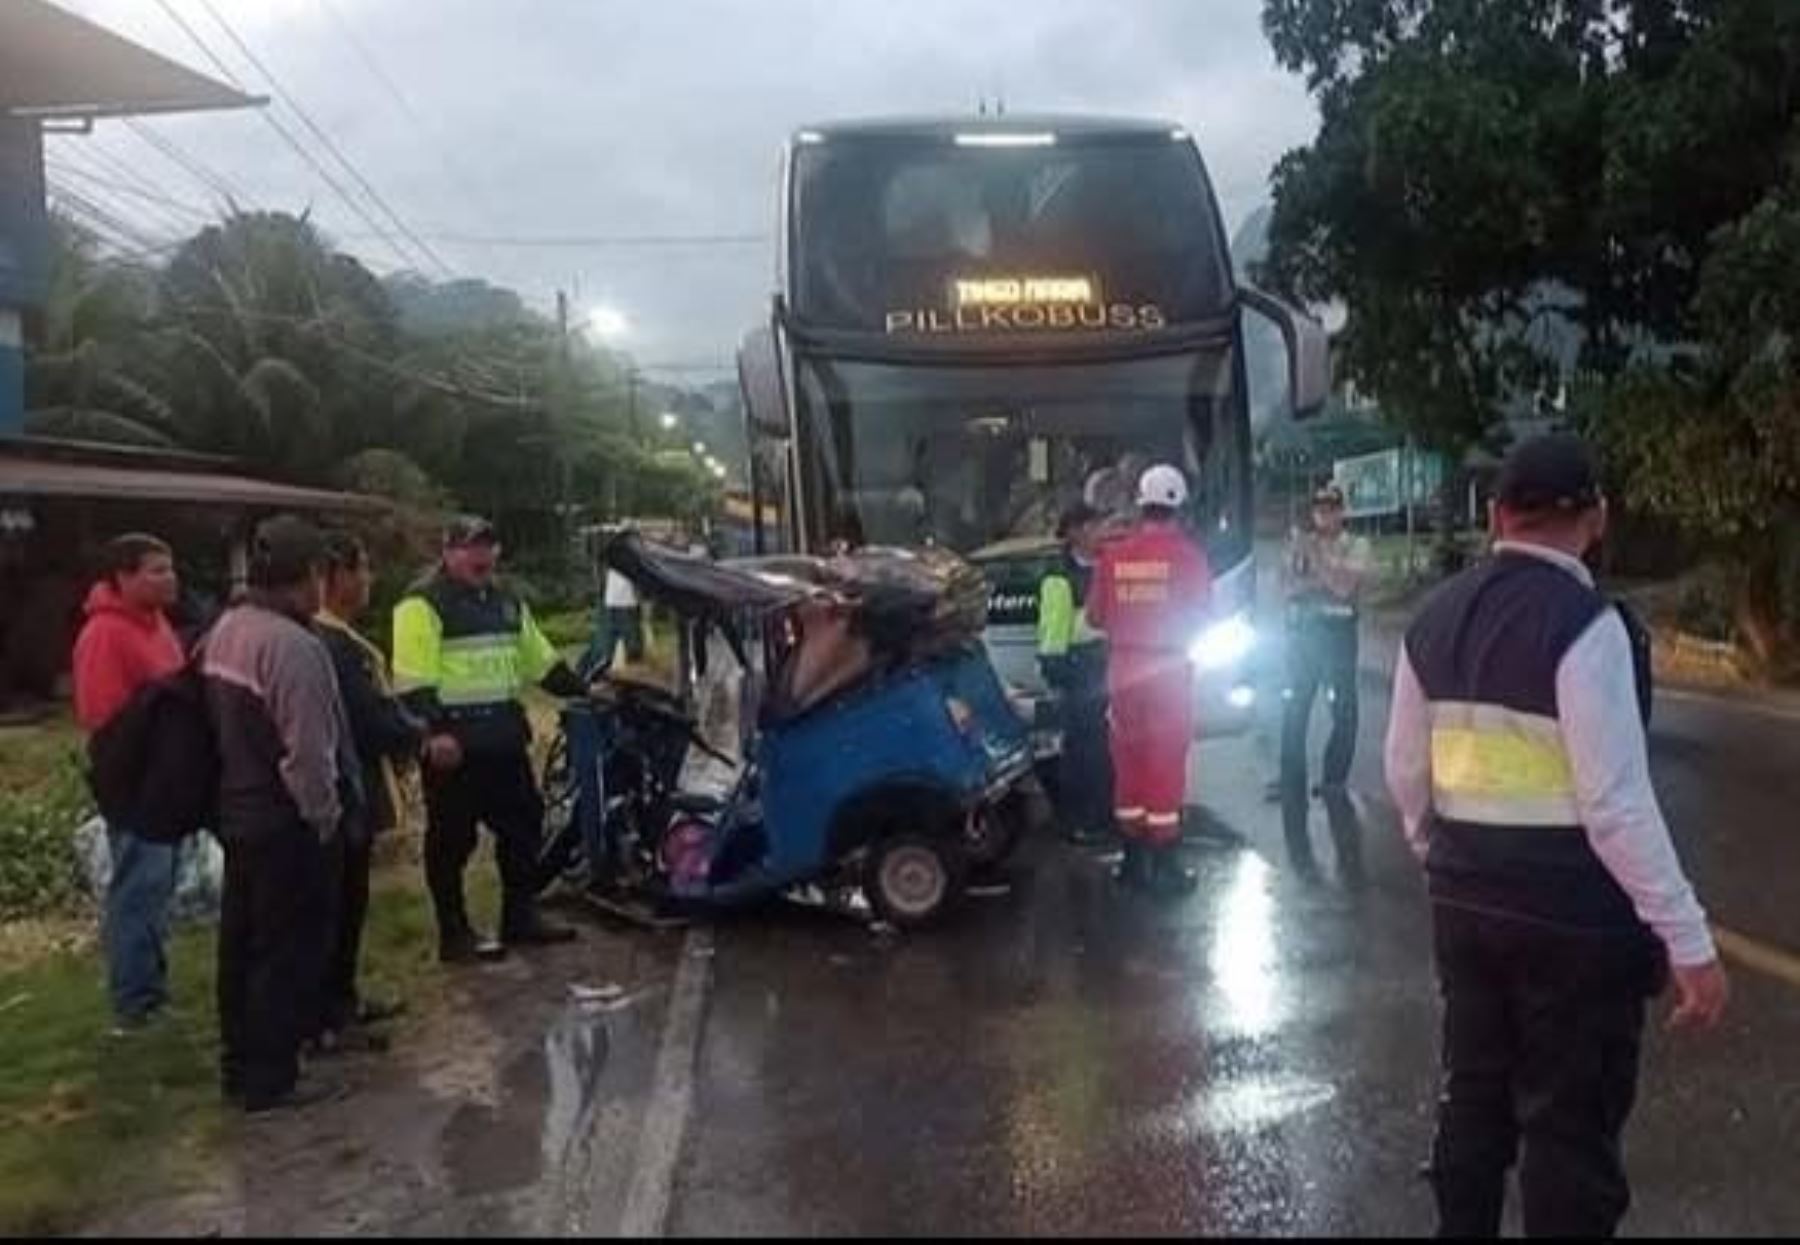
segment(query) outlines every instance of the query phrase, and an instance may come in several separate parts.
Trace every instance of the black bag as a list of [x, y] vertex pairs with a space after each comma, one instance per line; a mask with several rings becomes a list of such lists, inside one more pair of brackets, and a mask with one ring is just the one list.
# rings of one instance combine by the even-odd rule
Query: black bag
[[146, 684], [89, 740], [90, 785], [102, 815], [111, 826], [125, 829], [151, 842], [173, 843], [214, 824], [220, 765], [197, 656], [173, 673]]

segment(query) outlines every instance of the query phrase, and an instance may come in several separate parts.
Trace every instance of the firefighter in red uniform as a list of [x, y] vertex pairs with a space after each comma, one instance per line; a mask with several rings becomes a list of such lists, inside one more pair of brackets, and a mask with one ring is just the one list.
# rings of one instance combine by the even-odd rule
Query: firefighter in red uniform
[[1194, 730], [1192, 678], [1187, 651], [1210, 606], [1211, 573], [1204, 551], [1182, 531], [1178, 517], [1189, 496], [1185, 478], [1175, 466], [1159, 465], [1146, 470], [1138, 482], [1139, 523], [1126, 534], [1102, 547], [1087, 607], [1089, 622], [1107, 634], [1111, 751], [1115, 773], [1115, 813], [1127, 846], [1119, 877], [1127, 886], [1171, 892], [1190, 890], [1195, 879], [1177, 857], [1188, 751]]

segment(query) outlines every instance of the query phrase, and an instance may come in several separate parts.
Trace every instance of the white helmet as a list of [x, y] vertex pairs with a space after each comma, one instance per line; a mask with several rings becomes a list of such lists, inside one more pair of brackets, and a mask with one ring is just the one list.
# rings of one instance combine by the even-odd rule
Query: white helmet
[[1159, 464], [1146, 469], [1138, 483], [1138, 505], [1143, 506], [1155, 506], [1178, 508], [1188, 500], [1187, 483], [1181, 471], [1172, 465]]

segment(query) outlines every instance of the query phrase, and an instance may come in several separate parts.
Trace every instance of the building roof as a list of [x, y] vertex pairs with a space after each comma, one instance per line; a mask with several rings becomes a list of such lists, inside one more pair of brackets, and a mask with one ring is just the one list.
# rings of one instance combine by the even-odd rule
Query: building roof
[[42, 0], [3, 0], [0, 4], [0, 117], [85, 118], [244, 107], [265, 102], [196, 72]]
[[313, 512], [377, 511], [389, 505], [385, 500], [369, 496], [296, 486], [258, 479], [233, 472], [166, 466], [128, 454], [100, 453], [88, 448], [46, 442], [36, 446], [27, 439], [0, 438], [0, 498], [66, 498], [137, 501], [166, 504], [198, 504], [257, 510], [295, 510]]

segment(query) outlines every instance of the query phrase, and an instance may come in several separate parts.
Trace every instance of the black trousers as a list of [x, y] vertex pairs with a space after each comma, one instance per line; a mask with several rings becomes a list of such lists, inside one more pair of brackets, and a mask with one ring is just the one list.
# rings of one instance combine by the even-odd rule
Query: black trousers
[[331, 906], [332, 936], [325, 971], [320, 1028], [340, 1031], [354, 1022], [360, 1002], [357, 980], [361, 944], [368, 911], [373, 846], [370, 832], [357, 820], [347, 825], [328, 853], [328, 865], [334, 882]]
[[324, 967], [330, 938], [332, 891], [328, 849], [310, 829], [291, 821], [252, 827], [234, 827], [221, 834], [225, 867], [217, 950], [217, 997], [222, 1044], [221, 1074], [227, 1092], [241, 1092], [251, 1105], [277, 1098], [293, 1087], [298, 1075], [298, 1054], [302, 1041], [316, 1029], [323, 998]]
[[1063, 737], [1058, 767], [1059, 795], [1069, 830], [1091, 834], [1107, 830], [1113, 825], [1113, 778], [1109, 739], [1104, 659], [1070, 659], [1066, 683], [1060, 690], [1059, 711]]
[[1323, 761], [1323, 780], [1328, 784], [1342, 784], [1347, 778], [1354, 755], [1359, 722], [1358, 659], [1358, 624], [1355, 618], [1337, 619], [1309, 619], [1291, 626], [1288, 636], [1288, 669], [1281, 748], [1281, 776], [1283, 787], [1305, 789], [1307, 782], [1307, 739], [1312, 712], [1321, 687], [1330, 689], [1332, 726]]
[[1432, 1164], [1441, 1236], [1493, 1237], [1499, 1234], [1507, 1173], [1523, 1148], [1519, 1171], [1524, 1228], [1529, 1236], [1610, 1237], [1630, 1204], [1620, 1138], [1635, 1098], [1646, 1001], [1661, 990], [1667, 972], [1661, 948], [1646, 932], [1581, 933], [1436, 904], [1433, 910], [1437, 968], [1444, 1005], [1443, 1084]]
[[462, 936], [470, 930], [464, 901], [463, 872], [477, 845], [479, 826], [484, 825], [496, 838], [496, 853], [503, 891], [502, 937], [528, 927], [534, 917], [544, 808], [528, 755], [522, 750], [496, 754], [467, 753], [461, 765], [449, 772], [428, 771], [424, 783], [427, 812], [425, 859], [427, 880], [436, 913], [440, 937]]

